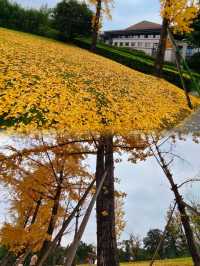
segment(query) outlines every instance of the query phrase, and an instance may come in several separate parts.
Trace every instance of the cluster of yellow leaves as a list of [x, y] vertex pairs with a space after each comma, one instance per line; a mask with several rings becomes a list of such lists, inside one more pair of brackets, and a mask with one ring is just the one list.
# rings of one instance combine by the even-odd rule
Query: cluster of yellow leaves
[[[52, 210], [56, 199], [59, 184], [62, 188], [59, 198], [57, 213], [54, 217], [55, 225], [54, 230], [61, 226], [65, 218], [71, 213], [73, 204], [76, 204], [84, 192], [91, 178], [93, 178], [82, 161], [84, 157], [83, 155], [69, 156], [64, 152], [69, 151], [76, 151], [80, 150], [80, 145], [76, 144], [56, 148], [51, 151], [44, 151], [44, 138], [41, 144], [40, 136], [32, 140], [30, 139], [25, 142], [27, 146], [25, 152], [18, 150], [14, 147], [8, 147], [4, 153], [0, 154], [0, 183], [10, 190], [10, 205], [9, 212], [11, 221], [3, 225], [0, 231], [0, 243], [16, 254], [23, 251], [28, 248], [35, 252], [40, 250], [45, 239], [51, 239], [51, 236], [47, 234], [49, 223], [52, 217]], [[68, 141], [61, 136], [57, 136], [57, 139], [50, 140], [48, 136], [48, 141], [58, 145], [59, 142]], [[22, 139], [19, 138], [16, 142], [16, 147], [19, 142], [22, 146]], [[62, 179], [58, 178], [62, 175]], [[12, 154], [9, 153], [12, 149]], [[35, 218], [33, 223], [33, 216]]]
[[[5, 223], [2, 227], [0, 233], [1, 244], [7, 247], [11, 251], [17, 254], [24, 251], [24, 249], [30, 248], [33, 252], [36, 252], [40, 250], [44, 239], [48, 239], [49, 236], [46, 233], [48, 221], [50, 214], [50, 207], [47, 208], [47, 206], [42, 206], [38, 215], [38, 218], [37, 223], [32, 224], [34, 225], [29, 225], [24, 228], [21, 224], [15, 223]], [[49, 215], [47, 215], [47, 210], [48, 212]]]
[[111, 9], [113, 8], [114, 4], [114, 0], [88, 0], [89, 4], [90, 4], [96, 7], [98, 3], [98, 1], [101, 1], [102, 11], [110, 20], [112, 18], [111, 13]]
[[176, 32], [183, 33], [191, 32], [192, 30], [191, 26], [193, 21], [197, 16], [200, 9], [199, 3], [195, 0], [160, 0], [161, 4], [161, 15], [169, 20], [170, 24], [173, 28], [175, 33]]
[[[179, 88], [161, 79], [135, 71], [117, 63], [76, 47], [43, 38], [4, 29], [0, 29], [1, 40], [0, 45], [0, 69], [0, 117], [6, 120], [15, 119], [15, 124], [13, 128], [19, 132], [33, 132], [39, 129], [52, 129], [73, 133], [83, 133], [94, 132], [103, 133], [107, 131], [118, 134], [128, 134], [135, 131], [148, 131], [164, 129], [175, 124], [191, 112], [187, 106], [184, 94]], [[192, 98], [194, 106], [200, 104], [196, 98]]]

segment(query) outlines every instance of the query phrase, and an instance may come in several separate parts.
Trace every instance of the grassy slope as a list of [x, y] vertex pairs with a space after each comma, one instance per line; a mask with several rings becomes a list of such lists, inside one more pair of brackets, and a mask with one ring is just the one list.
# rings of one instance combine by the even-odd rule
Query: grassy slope
[[[154, 66], [154, 58], [148, 55], [147, 55], [143, 52], [142, 52], [135, 50], [131, 50], [127, 48], [123, 48], [111, 46], [108, 45], [103, 43], [98, 43], [97, 47], [107, 49], [115, 53], [117, 53], [120, 55], [128, 57], [131, 59], [136, 59], [146, 64]], [[164, 66], [164, 70], [168, 70], [177, 73], [177, 71], [176, 67], [173, 63], [167, 62], [166, 62]], [[91, 42], [89, 38], [77, 38], [77, 39], [87, 43], [90, 44], [90, 42]], [[200, 77], [200, 73], [195, 73], [197, 72], [192, 71], [194, 75]]]
[[[165, 260], [156, 261], [154, 265], [157, 266], [191, 266], [193, 265], [192, 262], [191, 258], [180, 258], [182, 259]], [[149, 266], [149, 262], [147, 261], [145, 262], [128, 263], [122, 263], [121, 266]], [[81, 265], [84, 266], [89, 266], [87, 265]]]
[[[190, 111], [187, 107], [184, 94], [180, 89], [165, 81], [143, 73], [136, 71], [103, 57], [71, 45], [32, 35], [4, 29], [0, 29], [1, 40], [0, 43], [1, 57], [0, 66], [2, 70], [0, 73], [0, 84], [2, 92], [2, 97], [0, 97], [0, 126], [15, 125], [26, 130], [35, 128], [38, 123], [45, 121], [45, 127], [48, 128], [54, 126], [56, 129], [67, 128], [71, 130], [73, 124], [73, 131], [80, 130], [85, 133], [88, 129], [96, 131], [105, 130], [105, 125], [101, 123], [102, 119], [101, 115], [109, 113], [109, 123], [107, 128], [119, 133], [124, 134], [135, 129], [140, 130], [156, 130], [170, 127], [176, 124], [188, 115]], [[199, 104], [198, 99], [192, 98], [195, 106]], [[87, 121], [82, 122], [81, 118], [87, 116]], [[86, 99], [92, 99], [92, 101], [86, 101]], [[54, 122], [59, 120], [59, 124]], [[101, 109], [99, 113], [99, 105]]]
[[[150, 74], [154, 74], [154, 59], [150, 56], [146, 55], [143, 53], [139, 51], [134, 50], [132, 51], [128, 49], [124, 48], [119, 48], [110, 46], [103, 43], [98, 43], [97, 48], [97, 53], [98, 53], [113, 60], [125, 65], [129, 67], [140, 71], [144, 73]], [[164, 68], [164, 78], [169, 81], [175, 84], [176, 85], [181, 86], [180, 82], [180, 78], [176, 68], [172, 63], [165, 63]], [[76, 38], [74, 43], [83, 48], [89, 49], [91, 41], [87, 38]], [[186, 82], [186, 83], [191, 89], [190, 79], [189, 75], [185, 72], [184, 71], [184, 75]], [[200, 80], [200, 74], [195, 72], [192, 72], [193, 76], [199, 80]]]

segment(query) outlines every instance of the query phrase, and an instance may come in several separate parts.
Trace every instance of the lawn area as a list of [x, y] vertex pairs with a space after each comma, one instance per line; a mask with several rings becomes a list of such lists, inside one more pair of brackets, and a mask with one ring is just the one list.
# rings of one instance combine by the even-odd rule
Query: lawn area
[[[193, 264], [191, 258], [180, 258], [182, 259], [165, 260], [156, 261], [154, 265], [155, 266], [192, 266]], [[129, 263], [123, 263], [119, 266], [149, 266], [149, 262], [147, 261], [143, 262]], [[90, 266], [88, 265], [80, 265], [83, 266]]]
[[[115, 47], [102, 43], [98, 43], [97, 46], [96, 53], [120, 63], [131, 68], [142, 72], [148, 74], [154, 75], [155, 71], [154, 66], [154, 58], [151, 57], [140, 51], [132, 50], [130, 50], [126, 48]], [[163, 71], [163, 77], [170, 82], [181, 87], [181, 84], [179, 75], [177, 71], [176, 66], [171, 63], [165, 63]], [[79, 37], [74, 40], [74, 43], [79, 46], [86, 49], [90, 49], [91, 41], [89, 38], [83, 38]], [[183, 71], [186, 84], [187, 84], [188, 88], [192, 89], [191, 79], [187, 73]], [[194, 77], [199, 80], [200, 80], [200, 73], [192, 72], [193, 77]]]

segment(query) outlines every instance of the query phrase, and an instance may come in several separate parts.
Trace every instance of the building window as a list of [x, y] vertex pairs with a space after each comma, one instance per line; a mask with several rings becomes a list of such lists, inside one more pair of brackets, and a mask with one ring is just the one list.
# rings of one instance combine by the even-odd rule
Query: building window
[[123, 46], [123, 42], [120, 42], [120, 46]]
[[118, 43], [116, 42], [114, 42], [114, 46], [118, 46]]
[[143, 45], [143, 43], [142, 42], [138, 42], [138, 47], [142, 47]]
[[126, 41], [125, 46], [129, 46], [129, 42], [127, 42]]
[[144, 38], [148, 38], [148, 34], [146, 34], [145, 33]]
[[145, 43], [145, 48], [151, 48], [151, 43], [147, 42], [149, 43]]
[[132, 47], [135, 47], [135, 44], [137, 43], [133, 42], [131, 44]]
[[153, 46], [154, 49], [157, 49], [158, 47], [158, 43], [154, 43]]

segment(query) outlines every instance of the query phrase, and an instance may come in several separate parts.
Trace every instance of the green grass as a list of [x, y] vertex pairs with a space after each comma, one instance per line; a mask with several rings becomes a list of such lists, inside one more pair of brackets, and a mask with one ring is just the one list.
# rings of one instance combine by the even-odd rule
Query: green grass
[[[130, 50], [126, 48], [115, 47], [102, 43], [98, 43], [97, 46], [96, 53], [115, 61], [120, 63], [131, 68], [147, 74], [154, 75], [155, 73], [154, 64], [154, 60], [151, 56], [147, 55], [143, 52], [135, 50]], [[180, 77], [174, 64], [170, 63], [165, 63], [163, 70], [163, 77], [170, 82], [180, 87], [181, 87]], [[89, 49], [92, 41], [88, 38], [79, 37], [74, 39], [74, 43], [82, 48]], [[192, 84], [189, 75], [184, 71], [184, 78], [188, 89], [193, 90]], [[200, 81], [200, 73], [192, 72], [194, 77]]]
[[[183, 258], [179, 259], [165, 260], [156, 261], [154, 265], [155, 266], [192, 266], [193, 264], [191, 258]], [[127, 263], [121, 263], [120, 266], [149, 266], [150, 261], [147, 261], [143, 262]], [[90, 266], [86, 264], [84, 265], [80, 265], [83, 266]]]

